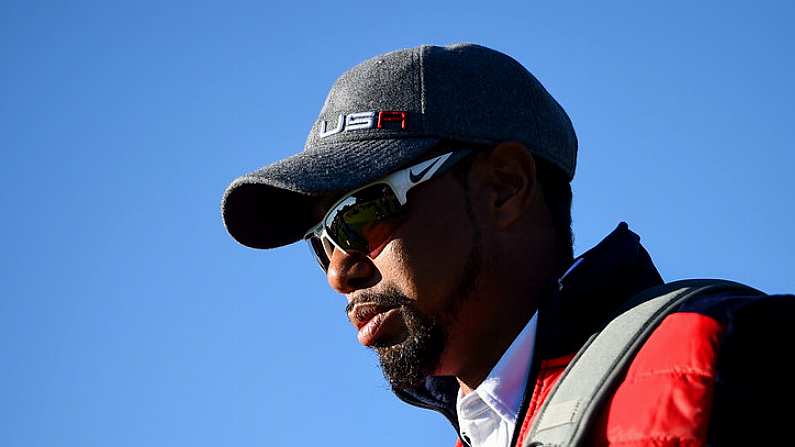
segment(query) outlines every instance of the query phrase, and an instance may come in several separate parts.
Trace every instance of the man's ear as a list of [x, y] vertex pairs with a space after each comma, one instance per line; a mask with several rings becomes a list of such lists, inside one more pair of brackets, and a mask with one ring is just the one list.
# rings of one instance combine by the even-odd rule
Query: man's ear
[[500, 229], [507, 228], [523, 217], [538, 198], [536, 168], [535, 162], [528, 150], [521, 142], [503, 142], [492, 149], [482, 161], [480, 174], [484, 176], [483, 180], [490, 190], [490, 203], [495, 224]]

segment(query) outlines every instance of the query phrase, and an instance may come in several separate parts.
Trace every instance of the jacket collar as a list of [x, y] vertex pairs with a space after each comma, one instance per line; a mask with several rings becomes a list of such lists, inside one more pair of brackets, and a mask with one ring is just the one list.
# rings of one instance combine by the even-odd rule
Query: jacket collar
[[[648, 253], [640, 244], [640, 237], [631, 231], [626, 223], [621, 222], [616, 229], [598, 244], [575, 260], [577, 264], [558, 281], [551, 282], [539, 306], [539, 317], [535, 353], [535, 359], [549, 359], [576, 352], [591, 335], [598, 331], [619, 313], [623, 303], [639, 292], [662, 283], [662, 278], [653, 264]], [[423, 384], [412, 390], [393, 390], [398, 397], [408, 403], [419, 407], [436, 410], [444, 415], [458, 431], [458, 422], [455, 406], [459, 385], [454, 377], [428, 377]]]
[[554, 358], [577, 351], [588, 338], [603, 327], [619, 313], [623, 303], [639, 292], [662, 283], [662, 279], [648, 253], [640, 243], [640, 237], [629, 229], [627, 223], [621, 222], [618, 227], [597, 245], [577, 258], [578, 265], [562, 278], [558, 289], [546, 295], [540, 305], [538, 339], [539, 354], [542, 359]]

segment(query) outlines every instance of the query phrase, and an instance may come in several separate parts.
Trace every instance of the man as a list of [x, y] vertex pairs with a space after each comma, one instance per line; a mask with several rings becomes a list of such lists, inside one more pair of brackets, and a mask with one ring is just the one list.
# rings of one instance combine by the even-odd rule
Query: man
[[[242, 244], [256, 248], [272, 248], [305, 239], [311, 246], [332, 288], [347, 297], [347, 312], [361, 343], [376, 350], [384, 373], [398, 397], [411, 404], [440, 411], [452, 423], [462, 444], [473, 446], [524, 445], [534, 418], [564, 369], [591, 334], [600, 331], [640, 293], [663, 282], [636, 235], [623, 222], [604, 241], [575, 260], [572, 253], [570, 181], [575, 171], [577, 140], [568, 115], [531, 74], [509, 56], [475, 44], [443, 47], [425, 46], [383, 54], [357, 65], [336, 80], [311, 131], [304, 152], [235, 180], [224, 194], [223, 215], [228, 232]], [[696, 297], [683, 303], [654, 330], [590, 424], [588, 442], [599, 445], [722, 445], [739, 440], [749, 422], [770, 425], [774, 416], [760, 416], [756, 406], [771, 404], [771, 384], [787, 383], [777, 369], [747, 366], [748, 355], [763, 352], [774, 358], [787, 350], [793, 303], [790, 297], [768, 297], [748, 289]], [[778, 396], [791, 396], [780, 386]]]

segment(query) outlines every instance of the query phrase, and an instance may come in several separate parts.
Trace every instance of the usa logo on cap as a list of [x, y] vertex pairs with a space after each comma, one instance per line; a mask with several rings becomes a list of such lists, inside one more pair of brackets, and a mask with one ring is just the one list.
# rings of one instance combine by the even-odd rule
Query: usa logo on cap
[[328, 130], [328, 122], [324, 120], [320, 123], [318, 134], [320, 138], [324, 138], [333, 135], [349, 131], [374, 128], [379, 129], [386, 128], [388, 123], [395, 123], [394, 125], [390, 125], [389, 128], [396, 127], [398, 122], [401, 129], [407, 129], [407, 119], [408, 113], [404, 111], [367, 111], [365, 112], [357, 112], [349, 114], [340, 113], [335, 127]]

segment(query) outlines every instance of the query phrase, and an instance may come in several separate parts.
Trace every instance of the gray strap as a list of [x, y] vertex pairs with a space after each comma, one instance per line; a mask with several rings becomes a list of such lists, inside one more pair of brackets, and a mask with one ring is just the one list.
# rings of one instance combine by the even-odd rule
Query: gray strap
[[615, 318], [599, 333], [591, 337], [570, 363], [541, 408], [528, 435], [523, 442], [523, 447], [537, 446], [552, 447], [575, 446], [584, 441], [589, 424], [605, 395], [651, 333], [666, 316], [681, 303], [697, 294], [720, 288], [741, 288], [754, 290], [735, 283], [717, 280], [691, 280], [676, 282], [659, 287], [643, 294], [641, 298], [652, 297]]

